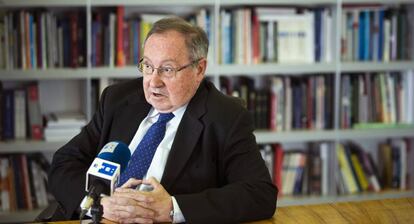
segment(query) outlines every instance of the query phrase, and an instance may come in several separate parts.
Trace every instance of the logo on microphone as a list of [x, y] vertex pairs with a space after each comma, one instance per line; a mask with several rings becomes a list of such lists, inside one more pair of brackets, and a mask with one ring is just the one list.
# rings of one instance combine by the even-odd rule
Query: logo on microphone
[[101, 165], [100, 170], [99, 168], [98, 173], [104, 174], [109, 176], [113, 176], [117, 168], [117, 167], [111, 164], [104, 162]]
[[117, 142], [110, 142], [106, 144], [102, 149], [100, 153], [100, 154], [103, 153], [113, 153], [115, 149], [119, 143]]

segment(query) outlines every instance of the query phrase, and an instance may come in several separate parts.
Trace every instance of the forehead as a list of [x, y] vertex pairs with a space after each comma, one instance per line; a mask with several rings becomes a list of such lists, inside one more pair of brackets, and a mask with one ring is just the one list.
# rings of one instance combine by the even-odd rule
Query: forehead
[[176, 31], [168, 31], [163, 33], [157, 33], [150, 36], [147, 40], [144, 47], [144, 57], [145, 57], [153, 61], [158, 60], [175, 60], [179, 61], [182, 59], [188, 59], [188, 51], [185, 42], [185, 37], [180, 33]]

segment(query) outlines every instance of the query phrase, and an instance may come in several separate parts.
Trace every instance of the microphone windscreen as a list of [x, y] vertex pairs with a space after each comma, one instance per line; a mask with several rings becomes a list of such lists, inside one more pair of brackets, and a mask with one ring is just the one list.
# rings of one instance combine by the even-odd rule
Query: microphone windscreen
[[98, 159], [99, 158], [113, 162], [119, 164], [121, 167], [121, 174], [123, 171], [127, 166], [130, 159], [131, 155], [130, 151], [127, 145], [119, 141], [113, 141], [108, 143], [102, 148], [102, 149], [98, 155]]

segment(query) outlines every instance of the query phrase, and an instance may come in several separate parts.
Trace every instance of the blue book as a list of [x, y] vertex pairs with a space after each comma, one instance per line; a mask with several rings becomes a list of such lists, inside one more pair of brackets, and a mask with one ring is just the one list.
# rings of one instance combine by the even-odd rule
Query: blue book
[[362, 13], [362, 14], [364, 18], [363, 22], [364, 24], [364, 28], [363, 33], [364, 31], [363, 40], [363, 60], [366, 61], [370, 60], [372, 59], [370, 46], [371, 46], [370, 36], [371, 32], [370, 15], [370, 11], [366, 10], [365, 9]]
[[71, 51], [70, 53], [71, 43], [71, 38], [69, 26], [69, 22], [66, 18], [62, 20], [62, 22], [63, 38], [63, 66], [66, 67], [70, 67]]
[[324, 9], [320, 9], [320, 8], [314, 10], [314, 26], [315, 34], [314, 32], [315, 44], [315, 61], [318, 62], [321, 60], [321, 51], [322, 27], [322, 13]]
[[380, 9], [379, 12], [378, 32], [378, 45], [377, 54], [378, 61], [382, 61], [383, 60], [383, 56], [384, 40], [384, 9]]
[[139, 24], [138, 20], [134, 19], [132, 23], [133, 25], [133, 42], [132, 40], [133, 46], [133, 61], [134, 65], [136, 65], [138, 64], [139, 56]]
[[33, 15], [31, 14], [29, 14], [29, 32], [30, 50], [30, 60], [31, 68], [34, 68], [35, 66], [35, 58], [36, 56], [34, 52], [34, 38], [33, 21]]
[[9, 140], [14, 139], [14, 91], [12, 90], [4, 90], [3, 95], [3, 139], [5, 140]]
[[222, 35], [221, 39], [222, 47], [222, 60], [223, 64], [231, 64], [232, 62], [232, 43], [233, 45], [232, 36], [231, 19], [232, 15], [228, 12], [223, 10], [222, 15], [222, 19], [223, 23], [221, 24], [222, 28]]
[[358, 30], [359, 35], [358, 40], [359, 47], [358, 55], [358, 59], [359, 61], [363, 61], [364, 59], [364, 46], [365, 36], [364, 38], [365, 32], [365, 16], [363, 16], [363, 12], [360, 12], [359, 15], [359, 22], [358, 26], [359, 32]]

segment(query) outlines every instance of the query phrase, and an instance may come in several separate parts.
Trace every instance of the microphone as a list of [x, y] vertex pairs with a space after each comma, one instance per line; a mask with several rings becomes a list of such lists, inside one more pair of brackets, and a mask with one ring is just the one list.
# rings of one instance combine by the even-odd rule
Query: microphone
[[117, 141], [113, 141], [106, 144], [101, 150], [98, 155], [94, 160], [88, 170], [86, 176], [86, 184], [85, 189], [88, 193], [82, 201], [80, 205], [81, 209], [80, 219], [82, 220], [83, 217], [92, 206], [95, 200], [100, 197], [101, 194], [108, 195], [112, 195], [119, 180], [120, 174], [125, 170], [130, 159], [131, 155], [130, 151], [127, 145], [121, 142]]

